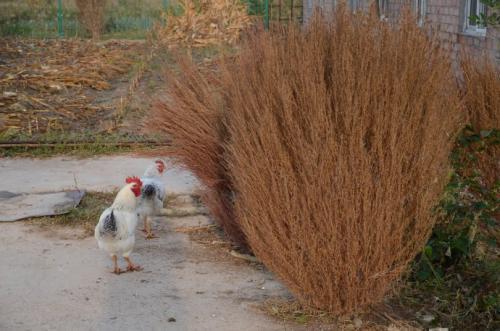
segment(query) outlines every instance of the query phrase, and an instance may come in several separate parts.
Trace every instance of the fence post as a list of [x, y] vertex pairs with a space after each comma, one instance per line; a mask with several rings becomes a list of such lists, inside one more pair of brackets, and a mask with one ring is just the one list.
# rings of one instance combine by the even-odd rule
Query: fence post
[[63, 37], [64, 36], [63, 25], [63, 11], [62, 0], [58, 0], [57, 16], [58, 32], [59, 37]]
[[269, 28], [269, 0], [264, 0], [264, 25], [266, 30], [270, 29]]

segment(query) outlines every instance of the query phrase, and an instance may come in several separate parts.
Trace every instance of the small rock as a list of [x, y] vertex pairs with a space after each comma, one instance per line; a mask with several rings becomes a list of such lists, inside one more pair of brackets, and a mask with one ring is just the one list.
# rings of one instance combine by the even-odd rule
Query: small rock
[[62, 91], [60, 90], [62, 90], [62, 86], [55, 84], [50, 84], [49, 87], [52, 92]]
[[433, 315], [429, 315], [428, 314], [420, 316], [420, 320], [421, 320], [428, 323], [432, 322], [435, 318]]
[[175, 207], [181, 207], [192, 206], [195, 204], [194, 200], [191, 196], [187, 195], [180, 195], [176, 197], [169, 201], [168, 206], [169, 204], [170, 208]]
[[355, 318], [354, 318], [353, 322], [355, 327], [358, 328], [360, 328], [361, 327], [363, 323], [361, 319], [357, 317]]
[[174, 317], [170, 317], [168, 320], [168, 322], [176, 322], [176, 319]]
[[3, 94], [4, 97], [16, 97], [17, 95], [17, 93], [16, 92], [4, 91]]

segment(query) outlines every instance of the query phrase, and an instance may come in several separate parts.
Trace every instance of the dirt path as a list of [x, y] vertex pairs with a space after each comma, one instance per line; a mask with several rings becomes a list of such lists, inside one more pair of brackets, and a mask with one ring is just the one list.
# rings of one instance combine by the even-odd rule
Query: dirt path
[[[136, 248], [132, 256], [133, 260], [144, 267], [144, 271], [117, 276], [111, 273], [111, 262], [104, 252], [98, 250], [94, 237], [81, 239], [81, 231], [76, 228], [59, 228], [47, 230], [20, 222], [0, 224], [0, 330], [267, 330], [300, 330], [298, 326], [286, 325], [270, 318], [255, 307], [269, 297], [288, 296], [286, 289], [268, 272], [261, 267], [233, 257], [215, 241], [208, 245], [190, 239], [188, 235], [175, 229], [208, 224], [209, 220], [204, 215], [181, 218], [156, 218], [154, 227], [161, 238], [146, 242], [138, 231]], [[1, 190], [27, 191], [14, 185], [13, 173], [30, 181], [23, 186], [41, 191], [56, 188], [54, 183], [46, 181], [48, 175], [60, 177], [60, 186], [72, 185], [71, 165], [77, 161], [58, 158], [34, 162], [25, 159], [1, 160], [0, 176]], [[114, 165], [114, 171], [134, 170], [136, 166], [141, 169], [144, 159], [127, 159], [117, 157], [89, 160], [79, 160], [78, 164], [86, 164], [90, 169], [79, 172], [79, 184], [85, 187], [109, 189], [120, 182], [119, 176], [92, 165], [104, 163]], [[178, 177], [169, 175], [183, 183], [178, 187], [188, 190], [194, 187], [192, 177], [185, 173], [178, 173]], [[190, 178], [188, 184], [179, 178]]]

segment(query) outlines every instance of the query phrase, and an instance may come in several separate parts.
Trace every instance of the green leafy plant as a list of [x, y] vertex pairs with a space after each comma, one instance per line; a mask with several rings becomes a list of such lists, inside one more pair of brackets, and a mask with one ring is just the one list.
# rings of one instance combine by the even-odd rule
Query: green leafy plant
[[463, 130], [451, 155], [453, 170], [443, 198], [437, 209], [439, 221], [433, 230], [432, 235], [416, 262], [406, 287], [402, 291], [402, 302], [413, 309], [431, 313], [435, 318], [432, 325], [451, 325], [456, 329], [499, 329], [498, 316], [500, 312], [500, 264], [498, 258], [498, 247], [499, 229], [498, 225], [500, 188], [498, 179], [492, 184], [484, 180], [484, 175], [481, 171], [485, 155], [490, 156], [493, 149], [499, 147], [500, 137], [500, 130], [496, 129], [478, 131], [469, 126]]
[[471, 15], [469, 18], [473, 24], [476, 24], [482, 26], [496, 26], [500, 25], [500, 16], [498, 11], [500, 10], [500, 0], [481, 0], [479, 1], [489, 8], [492, 9], [492, 13], [481, 13], [478, 15]]
[[459, 139], [456, 147], [451, 156], [452, 164], [454, 168], [443, 199], [437, 209], [441, 220], [434, 229], [432, 235], [421, 256], [416, 277], [420, 280], [426, 280], [430, 278], [441, 278], [446, 271], [447, 267], [461, 263], [473, 257], [479, 243], [494, 248], [497, 244], [497, 239], [495, 235], [495, 229], [498, 225], [498, 220], [494, 218], [498, 212], [500, 185], [498, 181], [489, 189], [483, 182], [480, 173], [476, 168], [478, 159], [477, 154], [500, 143], [500, 131], [496, 129], [490, 130], [484, 130], [476, 134], [471, 127], [466, 127]]

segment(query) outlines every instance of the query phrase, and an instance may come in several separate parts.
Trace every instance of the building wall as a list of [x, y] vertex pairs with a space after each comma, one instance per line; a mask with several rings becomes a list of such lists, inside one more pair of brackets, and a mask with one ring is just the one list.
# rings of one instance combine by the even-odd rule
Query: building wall
[[[487, 27], [486, 35], [481, 35], [465, 31], [465, 10], [466, 0], [427, 0], [425, 16], [425, 26], [431, 29], [432, 32], [437, 34], [444, 47], [452, 52], [452, 56], [456, 59], [461, 50], [466, 50], [475, 54], [479, 54], [484, 51], [493, 58], [500, 67], [500, 28]], [[385, 0], [385, 10], [382, 14], [390, 19], [396, 18], [401, 14], [402, 10], [408, 6], [413, 9], [415, 0]], [[304, 0], [304, 23], [308, 20], [312, 14], [315, 7], [320, 7], [330, 11], [334, 8], [336, 0]], [[374, 0], [358, 0], [359, 7], [364, 8], [368, 8], [370, 3]]]

